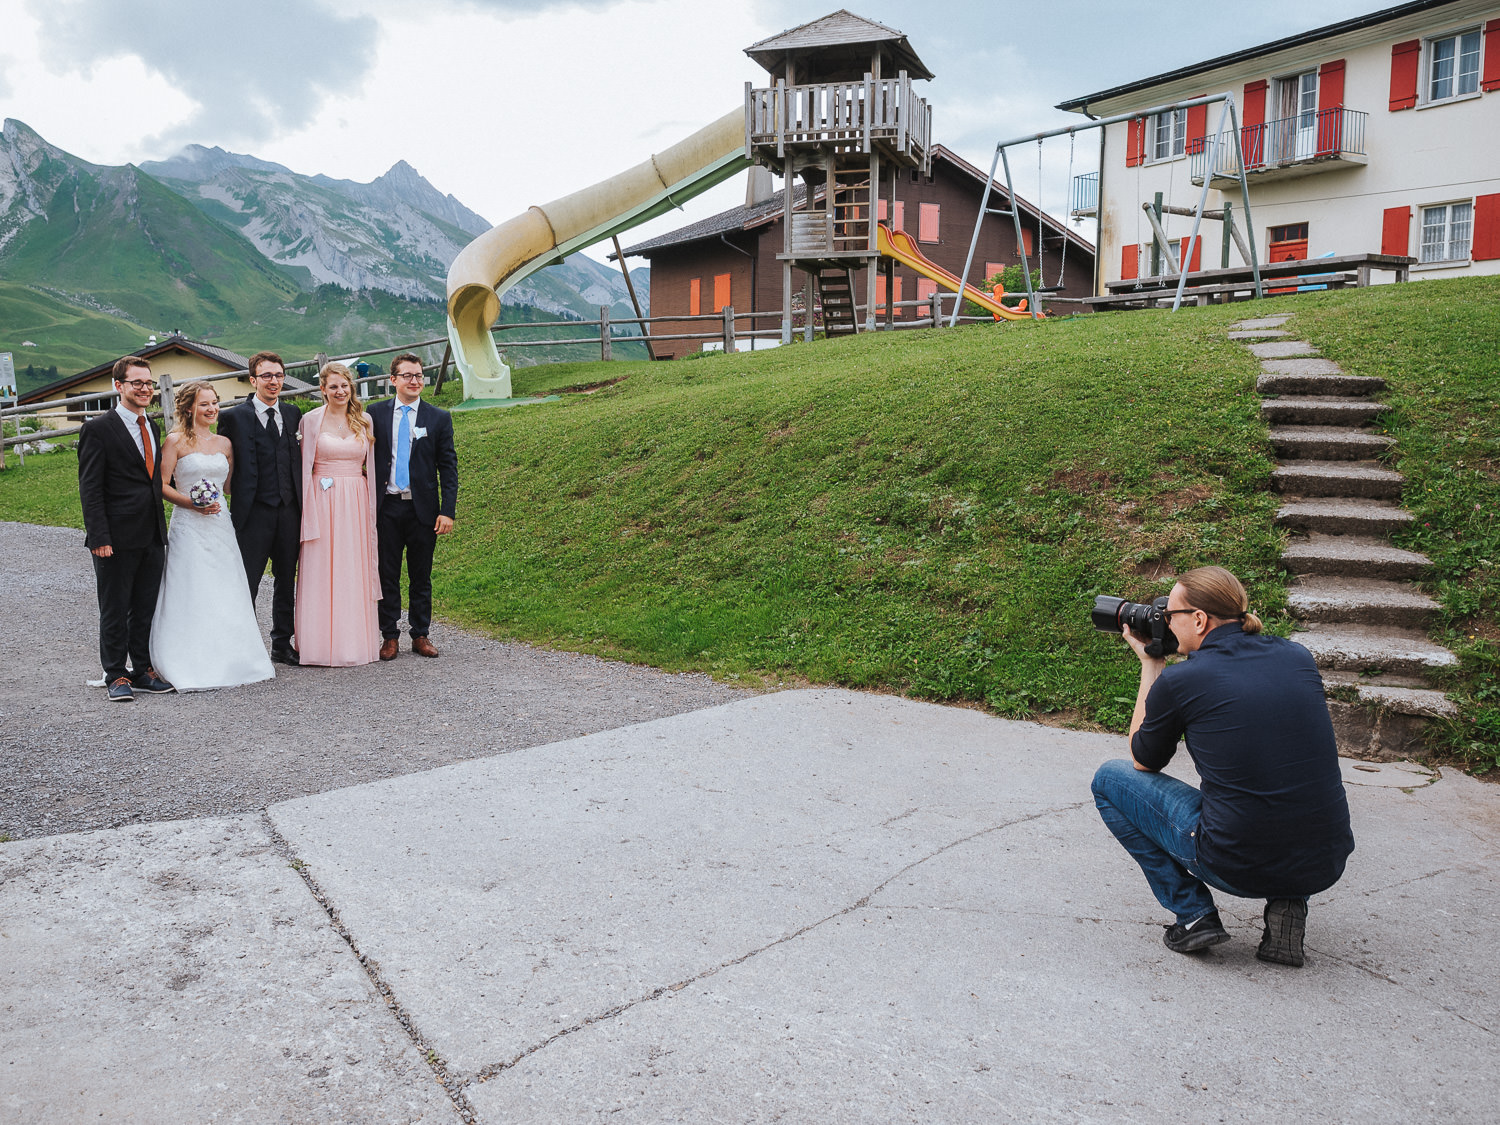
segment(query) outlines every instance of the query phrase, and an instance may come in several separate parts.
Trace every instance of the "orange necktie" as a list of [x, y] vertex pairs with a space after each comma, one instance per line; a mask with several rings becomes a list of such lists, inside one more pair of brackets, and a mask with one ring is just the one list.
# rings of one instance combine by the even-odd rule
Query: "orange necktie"
[[154, 477], [154, 463], [152, 449], [152, 444], [146, 421], [143, 415], [138, 415], [137, 419], [140, 428], [146, 468], [149, 477]]

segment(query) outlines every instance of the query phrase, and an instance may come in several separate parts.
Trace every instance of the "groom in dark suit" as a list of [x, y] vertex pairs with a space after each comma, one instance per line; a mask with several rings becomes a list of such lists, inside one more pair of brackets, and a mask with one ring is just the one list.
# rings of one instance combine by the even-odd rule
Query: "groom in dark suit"
[[262, 352], [250, 358], [247, 369], [255, 394], [244, 402], [220, 413], [218, 434], [229, 439], [233, 454], [233, 472], [229, 482], [231, 515], [253, 602], [269, 560], [273, 576], [271, 659], [284, 664], [300, 663], [291, 642], [294, 628], [295, 582], [301, 535], [302, 461], [297, 438], [301, 415], [296, 407], [278, 402], [284, 379], [284, 363], [276, 353]]
[[440, 655], [428, 637], [431, 617], [431, 571], [437, 536], [451, 532], [456, 509], [457, 461], [450, 414], [421, 400], [424, 381], [421, 359], [407, 352], [392, 360], [391, 375], [397, 397], [374, 404], [367, 411], [375, 436], [378, 561], [382, 593], [378, 615], [383, 641], [379, 655], [382, 660], [393, 660], [398, 653], [402, 557], [405, 553], [408, 578], [408, 625], [412, 651], [427, 658]]
[[109, 701], [133, 702], [135, 692], [171, 692], [174, 688], [152, 669], [149, 648], [152, 623], [165, 562], [167, 528], [163, 510], [160, 431], [145, 416], [157, 388], [148, 361], [133, 355], [116, 360], [112, 374], [119, 400], [116, 408], [83, 424], [77, 445], [80, 498], [88, 548], [92, 551], [100, 616], [100, 654]]

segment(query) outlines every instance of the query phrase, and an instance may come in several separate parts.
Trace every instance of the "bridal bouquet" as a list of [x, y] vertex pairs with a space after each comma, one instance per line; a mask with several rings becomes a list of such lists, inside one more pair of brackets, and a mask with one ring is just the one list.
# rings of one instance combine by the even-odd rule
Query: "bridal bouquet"
[[186, 493], [196, 507], [207, 507], [220, 499], [221, 493], [217, 485], [206, 479], [202, 479], [189, 486]]

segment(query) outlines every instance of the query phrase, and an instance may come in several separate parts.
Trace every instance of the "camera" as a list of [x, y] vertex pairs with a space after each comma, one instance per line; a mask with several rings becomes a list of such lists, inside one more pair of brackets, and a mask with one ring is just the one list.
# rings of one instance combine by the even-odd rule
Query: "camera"
[[1146, 643], [1145, 651], [1148, 656], [1161, 657], [1178, 652], [1177, 638], [1168, 626], [1168, 619], [1164, 612], [1169, 599], [1165, 595], [1149, 603], [1134, 603], [1120, 598], [1101, 595], [1096, 597], [1091, 613], [1092, 622], [1096, 630], [1119, 633], [1128, 630], [1138, 639]]

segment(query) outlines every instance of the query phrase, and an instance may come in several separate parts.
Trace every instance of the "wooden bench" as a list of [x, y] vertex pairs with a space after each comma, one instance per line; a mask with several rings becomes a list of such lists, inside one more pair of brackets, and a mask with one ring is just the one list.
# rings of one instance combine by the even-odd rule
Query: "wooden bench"
[[[1367, 286], [1374, 270], [1391, 271], [1397, 282], [1406, 282], [1409, 268], [1417, 259], [1405, 256], [1365, 253], [1264, 264], [1259, 267], [1263, 290], [1306, 291], [1310, 289]], [[1178, 282], [1176, 275], [1157, 275], [1135, 279], [1123, 279], [1106, 283], [1105, 295], [1083, 298], [1093, 308], [1144, 308], [1175, 300]], [[1198, 305], [1254, 297], [1254, 272], [1247, 266], [1196, 271], [1189, 274], [1183, 296]]]
[[[1138, 290], [1118, 289], [1111, 283], [1112, 292], [1106, 295], [1082, 298], [1082, 302], [1096, 308], [1150, 308], [1164, 302], [1169, 304], [1176, 299], [1177, 286], [1145, 288]], [[1357, 284], [1357, 274], [1351, 273], [1318, 274], [1263, 280], [1263, 289], [1266, 293], [1340, 289]], [[1253, 299], [1255, 295], [1253, 278], [1247, 281], [1212, 284], [1188, 284], [1183, 291], [1184, 302], [1200, 306], [1242, 299]]]

